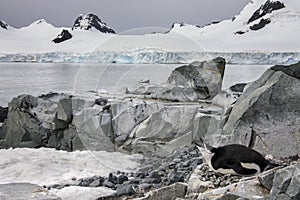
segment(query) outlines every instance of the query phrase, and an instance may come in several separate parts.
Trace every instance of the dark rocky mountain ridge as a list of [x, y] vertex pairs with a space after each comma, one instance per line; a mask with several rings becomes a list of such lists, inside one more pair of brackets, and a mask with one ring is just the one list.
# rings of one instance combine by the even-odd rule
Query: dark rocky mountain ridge
[[103, 33], [111, 33], [115, 34], [116, 32], [111, 28], [96, 15], [92, 13], [90, 13], [86, 15], [81, 15], [76, 19], [72, 28], [72, 30], [77, 29], [90, 30], [93, 28]]
[[269, 0], [264, 3], [259, 9], [255, 11], [248, 21], [248, 24], [252, 22], [261, 18], [267, 14], [271, 13], [276, 10], [278, 10], [286, 7], [285, 6], [281, 1], [273, 1]]
[[8, 26], [7, 23], [3, 22], [5, 21], [0, 20], [0, 27], [4, 28], [2, 29], [7, 29]]

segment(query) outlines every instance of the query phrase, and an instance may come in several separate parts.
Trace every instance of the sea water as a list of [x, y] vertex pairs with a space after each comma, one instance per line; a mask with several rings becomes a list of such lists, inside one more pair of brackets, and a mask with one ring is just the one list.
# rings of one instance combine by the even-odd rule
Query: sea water
[[[181, 65], [171, 64], [89, 64], [47, 63], [0, 63], [0, 106], [6, 106], [11, 99], [21, 94], [27, 94], [38, 95], [50, 92], [96, 91], [101, 90], [105, 90], [112, 93], [116, 93], [124, 90], [124, 88], [133, 86], [141, 80], [145, 80], [149, 79], [151, 83], [164, 83], [172, 70]], [[270, 66], [266, 65], [227, 65], [225, 71], [223, 83], [223, 90], [237, 83], [244, 83], [254, 81]]]

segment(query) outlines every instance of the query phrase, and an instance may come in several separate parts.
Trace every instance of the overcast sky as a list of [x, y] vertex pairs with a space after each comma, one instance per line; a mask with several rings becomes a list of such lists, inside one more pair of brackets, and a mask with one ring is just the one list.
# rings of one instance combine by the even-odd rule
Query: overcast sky
[[229, 19], [240, 12], [241, 10], [250, 0], [0, 0], [0, 19], [3, 20], [13, 27], [21, 27], [26, 26], [39, 19], [45, 19], [50, 23], [57, 27], [71, 27], [79, 14], [85, 14], [91, 12], [97, 15], [117, 32], [125, 31], [136, 28], [151, 27], [160, 27], [169, 28], [173, 22], [184, 22], [190, 24], [204, 25], [213, 21], [219, 21], [225, 19]]

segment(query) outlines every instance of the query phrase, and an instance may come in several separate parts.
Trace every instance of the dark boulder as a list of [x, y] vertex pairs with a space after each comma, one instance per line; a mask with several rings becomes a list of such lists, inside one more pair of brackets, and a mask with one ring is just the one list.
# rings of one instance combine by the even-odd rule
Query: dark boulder
[[8, 110], [7, 106], [6, 108], [0, 106], [0, 123], [3, 123], [7, 118]]
[[63, 29], [63, 30], [56, 38], [52, 40], [54, 43], [59, 43], [63, 42], [72, 38], [72, 34], [67, 30]]
[[269, 69], [257, 80], [247, 86], [243, 93], [233, 107], [227, 121], [223, 128], [223, 136], [230, 138], [231, 143], [243, 144], [256, 150], [265, 155], [270, 154], [276, 158], [285, 158], [297, 155], [300, 151], [300, 131], [300, 105], [300, 63], [288, 66], [274, 66]]
[[102, 22], [100, 18], [97, 15], [90, 13], [86, 15], [81, 15], [76, 19], [74, 24], [72, 28], [72, 30], [77, 29], [89, 30], [93, 28], [103, 33], [111, 33], [115, 34], [115, 31], [111, 28], [104, 22]]
[[294, 64], [287, 67], [288, 66], [281, 65], [277, 65], [271, 68], [274, 71], [280, 71], [288, 75], [289, 76], [296, 77], [294, 78], [300, 79], [300, 69], [299, 62], [298, 64]]
[[192, 86], [196, 90], [201, 93], [206, 94], [207, 98], [212, 98], [217, 95], [220, 91], [222, 86], [222, 82], [224, 74], [226, 62], [224, 58], [218, 57], [212, 60], [201, 62], [194, 62], [188, 65], [183, 66], [179, 67], [172, 71], [167, 81], [169, 84], [185, 86], [185, 87]]
[[244, 89], [247, 84], [245, 83], [240, 83], [236, 84], [230, 87], [230, 90], [233, 92], [237, 92], [242, 93]]
[[264, 16], [269, 13], [272, 13], [273, 11], [281, 9], [285, 7], [285, 6], [282, 2], [278, 1], [273, 1], [269, 0], [264, 3], [259, 9], [255, 11], [248, 21], [248, 24]]

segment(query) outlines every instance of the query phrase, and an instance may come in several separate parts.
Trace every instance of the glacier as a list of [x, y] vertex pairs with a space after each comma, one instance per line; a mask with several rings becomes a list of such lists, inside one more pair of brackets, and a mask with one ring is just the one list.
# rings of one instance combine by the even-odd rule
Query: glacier
[[30, 53], [0, 54], [0, 62], [24, 62], [55, 63], [107, 63], [130, 64], [181, 64], [190, 63], [194, 61], [199, 61], [208, 60], [219, 56], [225, 58], [228, 64], [245, 64], [249, 65], [254, 64], [264, 65], [285, 64], [293, 64], [300, 61], [300, 52], [179, 52], [167, 51], [159, 49], [149, 48], [142, 48], [138, 49], [134, 49], [123, 51], [99, 51], [84, 53], [58, 52], [38, 53]]

